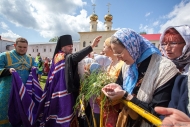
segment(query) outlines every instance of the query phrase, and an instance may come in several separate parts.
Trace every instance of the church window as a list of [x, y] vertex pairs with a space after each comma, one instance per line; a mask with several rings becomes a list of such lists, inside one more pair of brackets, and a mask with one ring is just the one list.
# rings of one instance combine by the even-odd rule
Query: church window
[[51, 48], [50, 51], [51, 53]]
[[44, 49], [44, 52], [46, 52], [46, 49]]
[[86, 47], [86, 42], [84, 40], [83, 45], [83, 47]]
[[38, 49], [35, 50], [38, 52]]

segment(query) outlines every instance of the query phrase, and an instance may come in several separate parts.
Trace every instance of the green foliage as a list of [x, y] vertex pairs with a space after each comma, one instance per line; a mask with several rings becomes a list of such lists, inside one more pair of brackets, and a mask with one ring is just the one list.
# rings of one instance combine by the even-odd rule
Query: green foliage
[[81, 87], [79, 96], [77, 98], [76, 105], [73, 107], [76, 109], [78, 108], [80, 104], [80, 100], [82, 100], [86, 102], [90, 100], [91, 97], [95, 98], [100, 96], [101, 90], [104, 86], [110, 83], [111, 83], [115, 82], [116, 78], [109, 75], [107, 74], [109, 73], [101, 71], [99, 72], [94, 72], [87, 76], [82, 80], [81, 81]]
[[145, 32], [141, 32], [138, 34], [142, 35], [143, 34], [148, 34]]
[[49, 42], [57, 42], [57, 41], [59, 37], [58, 36], [54, 36], [56, 37], [50, 39]]

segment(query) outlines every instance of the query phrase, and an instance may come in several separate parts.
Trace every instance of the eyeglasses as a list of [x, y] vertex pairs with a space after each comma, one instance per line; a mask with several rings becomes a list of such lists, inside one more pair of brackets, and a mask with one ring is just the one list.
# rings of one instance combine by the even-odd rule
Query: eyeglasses
[[161, 45], [162, 48], [166, 48], [167, 44], [168, 45], [173, 48], [174, 47], [175, 47], [180, 44], [186, 44], [183, 42], [175, 42], [167, 43], [163, 42]]
[[120, 54], [112, 54], [117, 57], [122, 57], [123, 53], [125, 49], [125, 47]]

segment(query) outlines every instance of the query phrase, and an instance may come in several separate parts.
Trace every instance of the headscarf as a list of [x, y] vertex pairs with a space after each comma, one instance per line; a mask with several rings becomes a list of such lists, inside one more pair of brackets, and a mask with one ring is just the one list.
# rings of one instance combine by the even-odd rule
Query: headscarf
[[101, 67], [104, 69], [108, 69], [106, 68], [110, 65], [111, 61], [112, 60], [108, 59], [110, 58], [104, 55], [98, 55], [94, 57], [96, 64], [97, 62], [100, 66], [101, 64]]
[[90, 66], [90, 73], [97, 72], [99, 72], [101, 69], [101, 65], [97, 63], [92, 63]]
[[56, 47], [54, 52], [53, 59], [55, 55], [60, 51], [61, 51], [61, 48], [68, 45], [73, 45], [73, 43], [71, 35], [63, 35], [58, 38]]
[[[162, 34], [160, 38], [160, 46], [162, 42], [162, 41], [164, 38], [165, 34], [167, 31], [168, 30], [172, 28], [173, 28], [181, 35], [184, 40], [186, 44], [183, 48], [182, 53], [182, 55], [177, 58], [173, 60], [172, 60], [175, 64], [177, 67], [178, 68], [183, 67], [187, 64], [190, 63], [190, 26], [188, 25], [183, 25], [179, 26], [171, 26], [167, 28], [166, 29]], [[164, 49], [162, 49], [164, 53], [164, 57], [165, 55], [167, 58], [167, 56]]]
[[135, 62], [131, 65], [126, 73], [127, 73], [126, 77], [124, 78], [123, 85], [123, 89], [129, 93], [131, 94], [137, 82], [138, 78], [138, 69], [137, 64], [141, 62], [147, 58], [151, 55], [156, 53], [157, 54], [161, 55], [159, 50], [149, 41], [143, 37], [132, 30], [127, 28], [123, 28], [119, 30], [112, 36], [114, 36], [121, 41], [120, 42], [124, 45], [126, 49], [129, 53], [133, 59], [134, 61]]

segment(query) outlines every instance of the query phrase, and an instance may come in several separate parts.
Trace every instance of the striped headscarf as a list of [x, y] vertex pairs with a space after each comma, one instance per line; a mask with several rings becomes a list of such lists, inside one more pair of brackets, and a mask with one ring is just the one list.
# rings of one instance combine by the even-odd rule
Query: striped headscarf
[[119, 39], [131, 56], [135, 62], [131, 65], [130, 66], [128, 71], [126, 72], [127, 74], [123, 81], [123, 89], [129, 93], [131, 94], [134, 88], [136, 83], [137, 83], [138, 77], [138, 71], [137, 64], [141, 62], [147, 58], [151, 55], [155, 53], [159, 54], [161, 55], [159, 50], [149, 41], [143, 37], [132, 30], [127, 28], [123, 28], [119, 30], [112, 36], [114, 36]]

